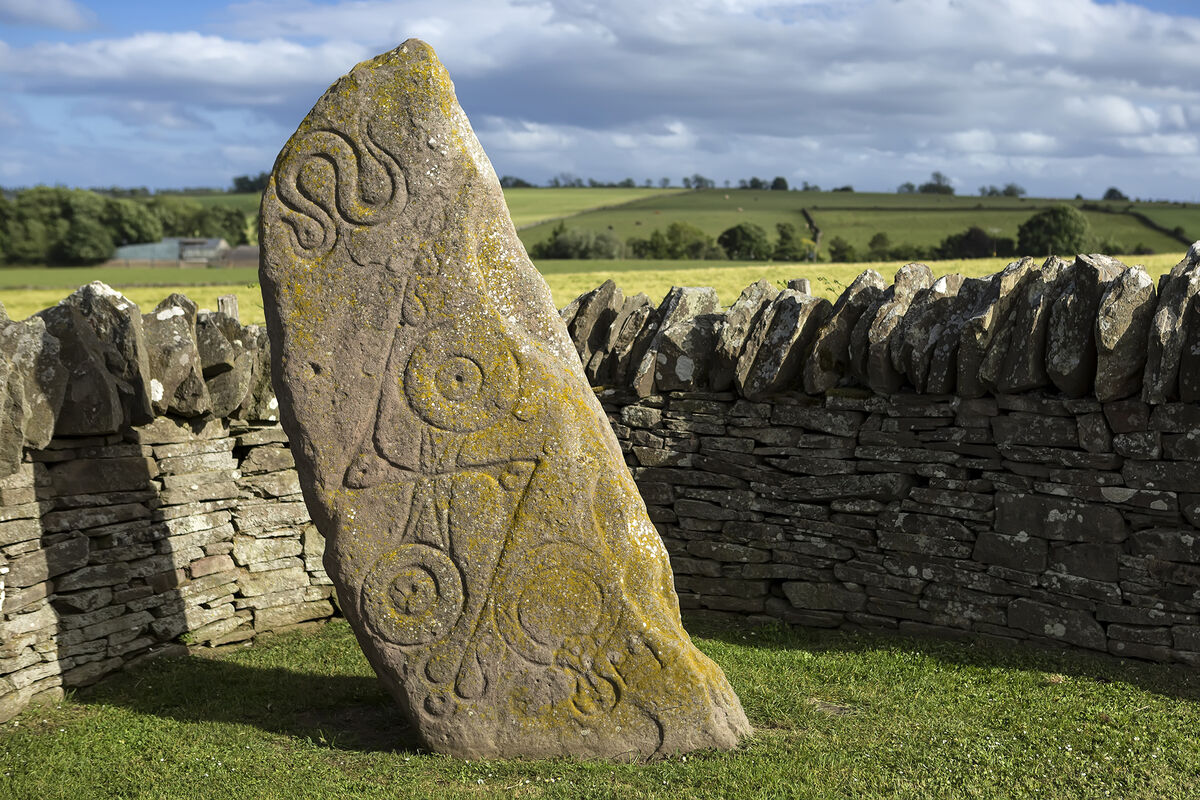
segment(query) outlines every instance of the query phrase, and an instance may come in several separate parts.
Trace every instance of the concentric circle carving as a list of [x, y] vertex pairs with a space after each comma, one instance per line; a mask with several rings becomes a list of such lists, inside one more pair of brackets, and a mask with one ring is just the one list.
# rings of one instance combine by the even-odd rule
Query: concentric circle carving
[[541, 546], [529, 551], [522, 563], [508, 570], [498, 587], [497, 626], [508, 645], [520, 655], [536, 663], [553, 664], [555, 653], [567, 643], [585, 637], [602, 639], [607, 636], [614, 621], [612, 604], [615, 600], [605, 585], [603, 568], [597, 555], [584, 547], [570, 543], [555, 543]]
[[519, 366], [497, 326], [483, 324], [469, 331], [439, 328], [429, 332], [413, 351], [404, 374], [404, 392], [413, 410], [426, 422], [440, 429], [458, 432], [478, 431], [490, 426], [516, 402], [519, 385]]
[[399, 645], [429, 644], [447, 635], [461, 614], [464, 601], [462, 580], [457, 568], [448, 556], [436, 548], [421, 544], [405, 544], [380, 557], [367, 575], [362, 587], [362, 603], [364, 615], [373, 629], [385, 639]]

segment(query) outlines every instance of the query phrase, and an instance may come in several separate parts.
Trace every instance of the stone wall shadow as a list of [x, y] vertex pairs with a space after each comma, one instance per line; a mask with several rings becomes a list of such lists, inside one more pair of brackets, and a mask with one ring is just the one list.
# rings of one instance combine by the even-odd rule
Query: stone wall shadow
[[684, 624], [690, 635], [738, 645], [773, 650], [849, 653], [863, 653], [879, 650], [897, 650], [915, 654], [954, 666], [1035, 670], [1103, 683], [1125, 683], [1161, 696], [1200, 702], [1200, 676], [1190, 666], [1121, 659], [1112, 655], [1022, 641], [1016, 642], [978, 636], [948, 637], [922, 637], [875, 632], [819, 629], [775, 623], [755, 627], [744, 622], [733, 624], [684, 613]]
[[419, 746], [414, 731], [402, 717], [398, 708], [373, 676], [328, 675], [287, 669], [247, 666], [213, 657], [161, 658], [81, 692], [77, 699], [81, 704], [113, 705], [141, 714], [188, 723], [207, 722], [253, 726], [267, 732], [306, 739], [336, 749], [366, 752], [416, 752]]

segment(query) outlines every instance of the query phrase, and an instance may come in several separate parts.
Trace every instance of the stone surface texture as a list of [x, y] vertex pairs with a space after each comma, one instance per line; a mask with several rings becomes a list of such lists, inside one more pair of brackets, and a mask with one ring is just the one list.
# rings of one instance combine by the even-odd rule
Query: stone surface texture
[[[427, 44], [413, 40], [355, 68], [320, 99], [279, 156], [262, 205], [262, 280], [278, 397], [309, 508], [326, 539], [325, 562], [365, 653], [428, 748], [461, 756], [648, 756], [734, 745], [750, 729], [740, 705], [719, 668], [694, 648], [681, 625], [670, 565], [603, 412], [585, 380], [579, 354], [600, 341], [586, 322], [588, 339], [577, 349], [513, 230], [496, 177], [456, 100], [450, 79]], [[682, 319], [715, 310], [682, 294], [659, 320], [655, 336]], [[651, 340], [633, 379], [652, 382], [657, 348]], [[616, 316], [616, 302], [600, 301], [603, 314]], [[571, 322], [592, 313], [580, 303]]]

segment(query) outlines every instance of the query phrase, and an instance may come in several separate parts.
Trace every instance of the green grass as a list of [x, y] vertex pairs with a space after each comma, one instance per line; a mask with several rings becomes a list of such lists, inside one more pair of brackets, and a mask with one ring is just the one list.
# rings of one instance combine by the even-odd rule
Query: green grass
[[162, 659], [78, 694], [55, 707], [31, 709], [0, 730], [0, 798], [348, 798], [352, 797], [699, 798], [819, 797], [856, 798], [1113, 798], [1169, 800], [1196, 797], [1200, 789], [1200, 676], [1189, 670], [1017, 648], [814, 632], [691, 625], [697, 644], [724, 668], [758, 732], [734, 753], [705, 752], [653, 762], [487, 760], [468, 762], [418, 751], [342, 621], [336, 621], [315, 632], [290, 634], [215, 658]]
[[[1035, 212], [1064, 201], [1038, 198], [995, 198], [867, 193], [785, 192], [718, 189], [644, 198], [619, 207], [580, 212], [570, 219], [570, 225], [599, 232], [608, 230], [623, 241], [631, 237], [646, 238], [655, 228], [662, 229], [677, 221], [695, 225], [714, 237], [738, 222], [750, 222], [761, 226], [774, 238], [776, 223], [791, 222], [803, 232], [807, 227], [799, 211], [807, 208], [822, 232], [824, 244], [839, 236], [862, 251], [876, 233], [887, 233], [893, 245], [905, 243], [922, 246], [938, 245], [945, 237], [977, 224], [997, 236], [1016, 238], [1018, 227]], [[1162, 253], [1181, 250], [1181, 243], [1126, 214], [1084, 211], [1097, 238], [1113, 239], [1131, 252], [1139, 243]], [[545, 223], [524, 228], [520, 234], [527, 247], [549, 237], [553, 224]], [[1130, 204], [1099, 204], [1121, 211]], [[1164, 213], [1189, 212], [1185, 209], [1167, 208]], [[1146, 205], [1136, 207], [1140, 212], [1158, 207]]]
[[683, 190], [641, 188], [517, 188], [504, 190], [504, 196], [515, 226], [519, 228], [574, 215], [583, 212], [624, 204], [632, 201], [661, 198], [679, 193]]
[[[683, 191], [645, 188], [518, 188], [504, 190], [504, 195], [515, 225], [519, 227], [572, 215], [585, 211], [621, 204], [634, 200], [666, 195]], [[261, 195], [257, 193], [244, 194], [214, 193], [182, 196], [202, 204], [231, 205], [251, 217], [258, 213]]]
[[1178, 227], [1183, 229], [1187, 237], [1194, 241], [1200, 239], [1200, 205], [1194, 204], [1137, 204], [1133, 209], [1150, 219], [1156, 224], [1168, 230], [1173, 230]]

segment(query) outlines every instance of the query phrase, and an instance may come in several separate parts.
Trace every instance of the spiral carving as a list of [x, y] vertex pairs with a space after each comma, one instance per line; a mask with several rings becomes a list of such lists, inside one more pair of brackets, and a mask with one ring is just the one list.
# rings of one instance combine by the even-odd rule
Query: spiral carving
[[292, 230], [294, 247], [309, 257], [318, 257], [330, 251], [337, 242], [341, 225], [371, 226], [401, 211], [407, 202], [407, 186], [402, 169], [394, 157], [379, 144], [369, 123], [359, 144], [351, 135], [330, 128], [315, 130], [292, 144], [282, 160], [275, 191], [282, 205], [293, 213], [282, 216]]

